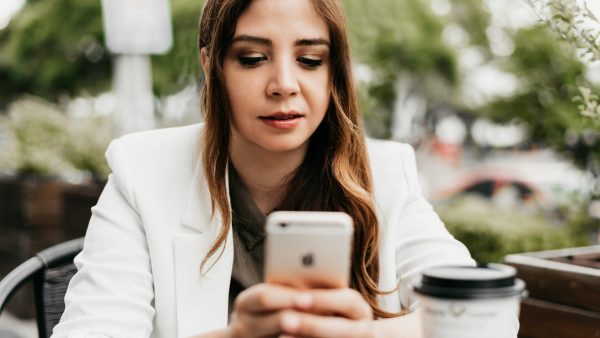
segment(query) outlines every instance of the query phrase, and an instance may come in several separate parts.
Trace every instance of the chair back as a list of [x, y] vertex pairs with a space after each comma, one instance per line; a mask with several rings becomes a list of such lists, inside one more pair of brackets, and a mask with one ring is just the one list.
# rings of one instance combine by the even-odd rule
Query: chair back
[[83, 249], [83, 237], [58, 244], [40, 252], [30, 259], [18, 266], [0, 281], [0, 312], [14, 293], [24, 284], [29, 281], [33, 281], [34, 285], [33, 289], [36, 308], [36, 321], [40, 338], [50, 337], [54, 327], [59, 321], [65, 307], [64, 298], [70, 280], [76, 272], [76, 268], [73, 262], [74, 257]]
[[40, 337], [50, 337], [54, 326], [59, 322], [65, 307], [64, 297], [70, 280], [77, 271], [76, 266], [72, 263], [68, 263], [61, 266], [47, 269], [37, 276], [34, 282], [34, 290], [36, 299], [37, 323]]

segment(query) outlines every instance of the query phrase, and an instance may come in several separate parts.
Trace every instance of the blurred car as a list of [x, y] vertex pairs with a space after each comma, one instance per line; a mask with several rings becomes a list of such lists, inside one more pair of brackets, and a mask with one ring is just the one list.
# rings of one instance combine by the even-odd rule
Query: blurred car
[[480, 161], [473, 161], [471, 165], [462, 168], [454, 172], [451, 179], [431, 190], [431, 197], [433, 201], [441, 201], [461, 195], [468, 194], [475, 194], [485, 198], [494, 199], [500, 198], [505, 199], [513, 198], [516, 202], [527, 204], [536, 203], [551, 207], [563, 203], [568, 203], [571, 198], [589, 196], [592, 180], [589, 174], [577, 168], [568, 161], [561, 158], [549, 151], [531, 151], [527, 152], [498, 152]]

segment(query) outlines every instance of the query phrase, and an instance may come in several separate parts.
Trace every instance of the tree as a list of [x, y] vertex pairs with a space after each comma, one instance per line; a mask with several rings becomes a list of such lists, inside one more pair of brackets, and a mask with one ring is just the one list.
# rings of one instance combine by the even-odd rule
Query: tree
[[504, 69], [516, 75], [520, 80], [520, 90], [510, 97], [496, 99], [481, 109], [480, 113], [499, 122], [509, 122], [515, 120], [526, 122], [530, 142], [555, 149], [568, 157], [581, 168], [590, 170], [596, 177], [600, 174], [600, 147], [598, 147], [598, 122], [578, 113], [577, 104], [573, 102], [573, 98], [579, 95], [579, 86], [592, 87], [584, 78], [585, 65], [577, 59], [568, 45], [558, 40], [543, 26], [539, 25], [531, 28], [519, 30], [514, 36], [515, 50], [509, 61], [504, 63]]
[[[103, 46], [102, 20], [100, 2], [96, 0], [45, 0], [41, 1], [29, 1], [5, 31], [0, 31], [0, 49], [4, 50], [0, 58], [0, 75], [4, 80], [4, 89], [0, 95], [0, 104], [5, 106], [23, 93], [28, 93], [56, 101], [64, 94], [71, 96], [87, 93], [92, 94], [110, 89], [111, 69], [111, 57]], [[380, 136], [387, 136], [391, 107], [395, 99], [394, 83], [399, 75], [406, 75], [414, 81], [414, 87], [424, 92], [431, 88], [435, 94], [428, 97], [443, 102], [443, 97], [438, 94], [457, 84], [456, 60], [452, 50], [440, 40], [444, 21], [432, 13], [427, 3], [423, 1], [401, 0], [344, 0], [349, 19], [353, 51], [359, 62], [371, 65], [377, 75], [375, 82], [362, 91], [371, 98], [364, 100], [366, 106], [376, 108], [366, 110], [372, 121], [379, 116]], [[171, 5], [173, 21], [174, 43], [173, 48], [168, 54], [152, 57], [154, 89], [158, 95], [171, 94], [198, 80], [201, 75], [196, 47], [198, 19], [203, 1], [191, 0], [172, 0]]]
[[[0, 108], [5, 107], [12, 101], [25, 93], [43, 97], [57, 102], [62, 95], [74, 96], [86, 93], [93, 94], [110, 89], [112, 66], [110, 54], [104, 49], [101, 2], [96, 0], [54, 0], [34, 1], [30, 0], [6, 29], [0, 32], [0, 76], [3, 80], [3, 89], [0, 93]], [[195, 39], [197, 32], [197, 24], [201, 6], [201, 2], [188, 0], [173, 0], [172, 7], [174, 42], [172, 50], [167, 55], [153, 56], [154, 89], [160, 95], [176, 92], [198, 78], [199, 74]]]
[[[357, 61], [370, 67], [374, 75], [373, 81], [362, 88], [361, 97], [369, 131], [371, 135], [385, 138], [390, 136], [390, 128], [393, 106], [397, 97], [396, 83], [401, 76], [408, 83], [409, 90], [423, 92], [433, 101], [445, 100], [450, 95], [439, 95], [450, 91], [458, 83], [455, 55], [451, 48], [442, 42], [441, 36], [443, 21], [433, 13], [426, 2], [407, 0], [381, 0], [377, 1], [357, 0], [346, 0], [344, 4], [348, 15], [352, 47]], [[432, 88], [438, 95], [432, 93], [427, 90]]]
[[[536, 11], [541, 21], [553, 31], [557, 37], [568, 43], [577, 50], [579, 56], [590, 63], [600, 61], [600, 21], [588, 7], [585, 1], [582, 6], [578, 2], [563, 0], [528, 0], [530, 4]], [[582, 115], [595, 119], [596, 121], [600, 121], [600, 106], [597, 95], [593, 94], [589, 87], [578, 87], [582, 96], [576, 96], [576, 100], [581, 104], [578, 107]]]
[[3, 79], [3, 89], [0, 93], [0, 104], [5, 106], [18, 96], [27, 93], [55, 100], [64, 94], [73, 94], [83, 91], [95, 91], [108, 89], [109, 84], [111, 64], [109, 56], [102, 46], [102, 19], [100, 13], [100, 2], [93, 0], [49, 0], [45, 1], [30, 1], [5, 30], [0, 32], [0, 75]]

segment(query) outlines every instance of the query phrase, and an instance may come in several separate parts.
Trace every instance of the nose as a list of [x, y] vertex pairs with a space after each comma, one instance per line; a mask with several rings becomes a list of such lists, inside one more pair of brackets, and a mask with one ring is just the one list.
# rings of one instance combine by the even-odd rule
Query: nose
[[299, 84], [294, 69], [294, 65], [286, 62], [281, 61], [273, 65], [273, 70], [268, 84], [266, 89], [269, 96], [276, 98], [284, 98], [296, 96], [299, 91]]

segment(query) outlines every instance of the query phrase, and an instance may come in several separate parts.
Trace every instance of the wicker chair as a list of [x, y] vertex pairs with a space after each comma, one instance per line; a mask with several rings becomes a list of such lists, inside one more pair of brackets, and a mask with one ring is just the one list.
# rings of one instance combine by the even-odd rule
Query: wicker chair
[[64, 297], [69, 281], [76, 271], [73, 261], [74, 257], [83, 249], [83, 237], [58, 244], [40, 252], [14, 269], [0, 281], [0, 313], [13, 295], [25, 283], [32, 280], [36, 311], [36, 319], [39, 337], [43, 338], [50, 337], [54, 327], [58, 322], [64, 310]]

